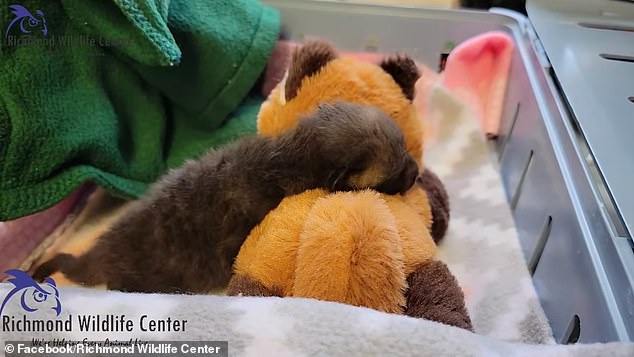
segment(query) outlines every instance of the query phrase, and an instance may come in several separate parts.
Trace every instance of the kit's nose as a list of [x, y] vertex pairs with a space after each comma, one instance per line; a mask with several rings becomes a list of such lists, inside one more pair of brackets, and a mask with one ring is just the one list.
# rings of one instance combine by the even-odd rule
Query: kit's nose
[[415, 183], [418, 176], [418, 167], [414, 160], [410, 158], [411, 162], [408, 162], [404, 170], [405, 171], [403, 175], [404, 184], [400, 192], [402, 194], [406, 193]]

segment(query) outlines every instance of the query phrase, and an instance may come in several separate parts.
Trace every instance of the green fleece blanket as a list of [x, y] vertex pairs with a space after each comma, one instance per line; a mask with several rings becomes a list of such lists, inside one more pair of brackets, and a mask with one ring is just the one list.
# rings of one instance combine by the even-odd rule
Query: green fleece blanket
[[0, 50], [0, 221], [27, 215], [53, 205], [86, 181], [92, 181], [123, 197], [134, 198], [142, 194], [150, 183], [169, 168], [246, 133], [255, 132], [255, 117], [262, 98], [250, 98], [249, 94], [266, 65], [279, 33], [279, 14], [274, 10], [250, 0], [31, 0], [0, 2], [1, 45]]

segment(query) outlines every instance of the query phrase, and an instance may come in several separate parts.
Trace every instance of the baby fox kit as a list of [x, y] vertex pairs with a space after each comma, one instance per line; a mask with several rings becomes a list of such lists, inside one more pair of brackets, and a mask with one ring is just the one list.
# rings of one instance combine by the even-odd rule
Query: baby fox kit
[[417, 163], [406, 150], [403, 135], [392, 119], [377, 108], [339, 102], [320, 105], [314, 113], [300, 120], [296, 127], [275, 138], [258, 136], [245, 138], [217, 150], [210, 151], [197, 160], [187, 162], [182, 166], [169, 172], [149, 189], [145, 197], [133, 203], [129, 211], [84, 254], [77, 257], [66, 254], [59, 254], [39, 267], [33, 277], [40, 280], [59, 270], [75, 282], [87, 285], [105, 284], [109, 289], [142, 292], [170, 292], [201, 293], [225, 286], [230, 278], [233, 261], [251, 229], [286, 196], [297, 194], [309, 189], [322, 188], [335, 191], [371, 188], [390, 194], [403, 193], [413, 185], [418, 174]]

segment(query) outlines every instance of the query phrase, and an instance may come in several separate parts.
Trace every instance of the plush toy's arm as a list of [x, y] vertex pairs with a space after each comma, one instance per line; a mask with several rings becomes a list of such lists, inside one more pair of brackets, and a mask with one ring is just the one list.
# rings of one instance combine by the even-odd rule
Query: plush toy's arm
[[409, 286], [405, 296], [407, 300], [405, 314], [412, 317], [423, 318], [430, 320], [435, 321], [473, 331], [472, 324], [464, 302], [464, 295], [455, 278], [444, 263], [439, 261], [429, 261], [419, 265], [415, 271], [408, 276], [407, 281]]

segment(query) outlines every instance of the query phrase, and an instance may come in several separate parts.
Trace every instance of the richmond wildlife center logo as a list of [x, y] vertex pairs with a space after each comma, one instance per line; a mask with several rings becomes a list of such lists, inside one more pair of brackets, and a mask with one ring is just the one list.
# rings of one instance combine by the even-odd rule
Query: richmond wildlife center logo
[[28, 313], [32, 313], [42, 309], [49, 308], [55, 311], [58, 317], [61, 313], [61, 303], [59, 299], [59, 293], [56, 283], [52, 278], [48, 277], [42, 284], [38, 284], [30, 275], [23, 271], [19, 270], [9, 270], [4, 273], [13, 277], [6, 282], [13, 284], [13, 288], [5, 297], [0, 308], [0, 316], [3, 315], [5, 307], [10, 303], [15, 303], [19, 300], [22, 309]]
[[8, 39], [12, 29], [16, 29], [12, 32], [17, 32], [18, 27], [23, 34], [30, 34], [41, 31], [41, 32], [45, 38], [48, 34], [48, 30], [44, 13], [40, 10], [35, 10], [35, 16], [28, 9], [21, 5], [14, 4], [8, 6], [12, 11], [11, 13], [14, 17], [7, 27], [5, 34], [5, 39]]

